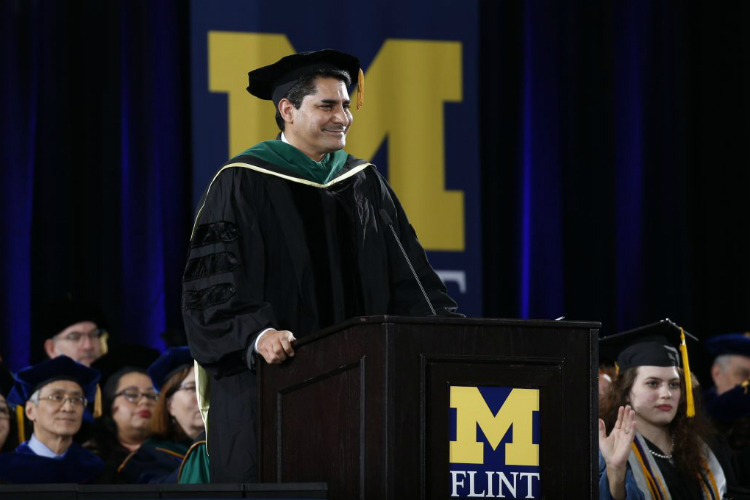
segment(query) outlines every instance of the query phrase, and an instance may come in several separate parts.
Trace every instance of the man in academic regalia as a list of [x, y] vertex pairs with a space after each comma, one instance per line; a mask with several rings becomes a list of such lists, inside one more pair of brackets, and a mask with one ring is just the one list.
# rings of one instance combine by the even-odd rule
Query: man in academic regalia
[[[401, 315], [455, 315], [456, 306], [430, 264], [394, 192], [372, 164], [349, 155], [343, 150], [353, 119], [348, 87], [358, 77], [357, 108], [363, 103], [364, 78], [357, 58], [332, 49], [286, 56], [274, 64], [249, 72], [249, 93], [274, 103], [280, 133], [276, 140], [261, 142], [227, 162], [214, 177], [200, 201], [191, 239], [189, 258], [183, 278], [183, 313], [192, 356], [210, 376], [208, 443], [212, 482], [244, 482], [257, 480], [257, 393], [254, 366], [256, 353], [267, 363], [279, 363], [294, 355], [294, 339], [355, 316], [384, 314]], [[412, 276], [412, 265], [422, 284]]]
[[65, 299], [44, 305], [36, 314], [40, 317], [36, 319], [38, 333], [44, 338], [43, 348], [47, 357], [52, 358], [61, 355], [65, 355], [78, 362], [88, 366], [106, 353], [108, 334], [104, 328], [105, 321], [101, 312], [97, 306], [84, 302]]
[[29, 440], [19, 445], [12, 453], [0, 454], [0, 482], [21, 484], [30, 483], [84, 483], [92, 481], [102, 470], [102, 462], [98, 457], [73, 442], [73, 437], [80, 429], [85, 406], [96, 399], [99, 372], [76, 362], [63, 355], [19, 371], [15, 377], [16, 382], [8, 397], [8, 403], [24, 408], [26, 417], [33, 423], [33, 434]]
[[706, 342], [706, 347], [715, 357], [711, 369], [711, 376], [715, 386], [706, 392], [704, 399], [708, 412], [713, 419], [721, 421], [733, 421], [743, 416], [750, 415], [750, 395], [747, 387], [750, 382], [750, 333], [731, 333], [711, 337]]
[[[715, 386], [704, 392], [704, 401], [707, 412], [720, 432], [724, 436], [731, 447], [739, 470], [750, 471], [750, 333], [731, 333], [714, 336], [706, 340], [706, 347], [715, 357], [711, 369], [711, 376]], [[743, 474], [740, 479], [743, 486], [750, 489], [750, 474]]]

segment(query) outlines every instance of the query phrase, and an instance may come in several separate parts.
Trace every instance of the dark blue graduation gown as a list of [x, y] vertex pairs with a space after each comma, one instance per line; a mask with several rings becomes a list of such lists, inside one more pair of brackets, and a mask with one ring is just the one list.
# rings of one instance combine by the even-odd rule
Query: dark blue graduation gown
[[103, 470], [103, 462], [95, 455], [77, 444], [73, 443], [62, 458], [49, 458], [35, 454], [26, 443], [22, 443], [11, 453], [0, 454], [0, 482], [16, 484], [63, 483], [88, 483], [95, 479]]

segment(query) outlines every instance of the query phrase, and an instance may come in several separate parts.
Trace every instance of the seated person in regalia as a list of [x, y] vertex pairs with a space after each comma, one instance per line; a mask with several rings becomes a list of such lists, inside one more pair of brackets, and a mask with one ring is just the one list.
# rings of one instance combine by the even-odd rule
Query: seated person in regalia
[[22, 442], [13, 452], [0, 455], [0, 482], [18, 484], [43, 483], [89, 483], [102, 472], [102, 461], [97, 457], [74, 442], [73, 437], [81, 427], [84, 408], [96, 399], [97, 386], [100, 376], [98, 371], [78, 363], [63, 355], [20, 370], [15, 376], [15, 383], [7, 399], [9, 404], [14, 406], [18, 413], [22, 412], [33, 425], [33, 433], [28, 441]]

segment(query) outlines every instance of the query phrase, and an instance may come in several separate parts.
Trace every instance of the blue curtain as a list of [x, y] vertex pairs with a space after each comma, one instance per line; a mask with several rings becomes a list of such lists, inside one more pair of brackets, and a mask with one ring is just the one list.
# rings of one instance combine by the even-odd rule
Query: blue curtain
[[15, 369], [41, 357], [42, 338], [34, 326], [44, 303], [66, 296], [100, 303], [112, 331], [113, 343], [132, 342], [163, 348], [159, 334], [167, 328], [180, 328], [180, 280], [189, 232], [190, 206], [189, 184], [190, 166], [186, 148], [189, 125], [187, 82], [187, 12], [180, 1], [154, 2], [49, 2], [3, 1], [2, 6], [0, 97], [2, 117], [2, 171], [1, 176], [3, 233], [0, 248], [3, 293], [0, 307], [1, 351], [6, 362]]
[[484, 236], [485, 312], [488, 316], [598, 320], [607, 334], [670, 317], [701, 337], [728, 331], [746, 331], [750, 322], [750, 258], [750, 212], [746, 207], [750, 177], [750, 87], [746, 86], [750, 72], [749, 6], [745, 3], [697, 4], [633, 0], [601, 3], [535, 0], [528, 2], [482, 2], [480, 75]]

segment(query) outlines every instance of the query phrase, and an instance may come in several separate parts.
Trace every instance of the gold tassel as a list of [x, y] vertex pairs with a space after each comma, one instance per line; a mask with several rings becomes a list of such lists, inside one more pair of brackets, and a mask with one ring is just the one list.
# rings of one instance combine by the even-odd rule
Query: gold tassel
[[364, 74], [361, 68], [359, 70], [358, 77], [357, 98], [357, 102], [356, 107], [358, 111], [361, 108], [364, 102]]
[[109, 333], [105, 331], [106, 332], [103, 332], [99, 338], [101, 351], [101, 356], [107, 355], [108, 351], [108, 339]]
[[615, 365], [615, 376], [618, 377], [619, 375], [620, 369], [618, 364], [616, 362]]
[[102, 403], [101, 388], [97, 383], [97, 386], [94, 404], [93, 417], [98, 419], [102, 414]]
[[24, 409], [23, 405], [19, 404], [16, 407], [16, 415], [18, 431], [19, 444], [25, 442], [25, 426], [24, 413]]
[[686, 395], [687, 405], [686, 415], [690, 418], [695, 416], [695, 408], [693, 394], [691, 373], [689, 364], [686, 340], [683, 328], [680, 326], [681, 338], [680, 349], [682, 356], [683, 369], [685, 374]]

